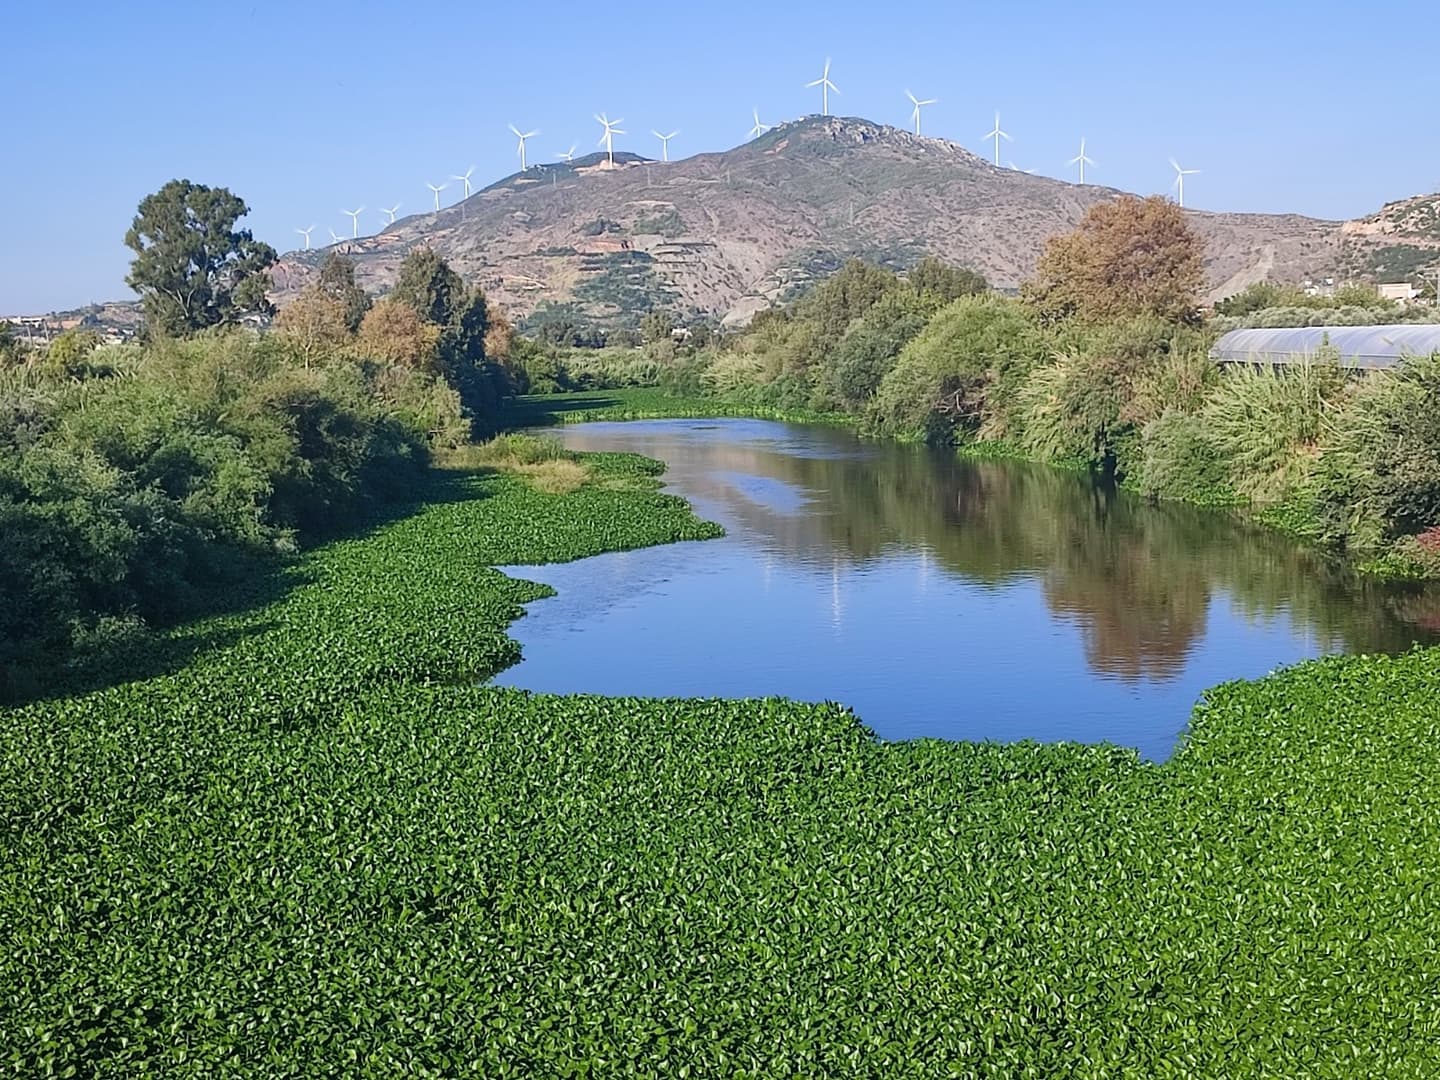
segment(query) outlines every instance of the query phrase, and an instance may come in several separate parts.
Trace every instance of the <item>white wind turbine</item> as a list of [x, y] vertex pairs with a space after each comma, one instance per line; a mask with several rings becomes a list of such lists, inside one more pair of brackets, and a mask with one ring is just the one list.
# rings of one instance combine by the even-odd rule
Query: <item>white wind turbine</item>
[[435, 185], [427, 183], [426, 185], [432, 192], [434, 196], [434, 209], [436, 213], [440, 208], [440, 192], [446, 189], [448, 184]]
[[997, 109], [995, 116], [995, 124], [993, 130], [987, 133], [983, 138], [994, 140], [994, 164], [998, 167], [1000, 163], [1000, 142], [1002, 138], [1007, 141], [1013, 141], [1010, 135], [1002, 130], [1000, 126], [1000, 115]]
[[572, 163], [577, 146], [573, 144], [568, 150], [557, 154], [558, 159], [567, 163]]
[[679, 134], [678, 130], [672, 132], [668, 134], [662, 134], [658, 130], [652, 130], [652, 134], [660, 140], [662, 144], [662, 162], [668, 162], [668, 142]]
[[831, 58], [826, 58], [821, 78], [806, 84], [806, 88], [821, 87], [822, 91], [822, 115], [828, 115], [828, 93], [833, 90], [838, 96], [841, 92], [829, 79], [831, 64]]
[[595, 119], [604, 126], [604, 132], [598, 141], [596, 145], [604, 145], [608, 156], [609, 164], [613, 167], [614, 163], [613, 146], [613, 135], [626, 133], [617, 127], [624, 119], [618, 119], [611, 121], [606, 113], [596, 114]]
[[332, 245], [343, 243], [343, 238], [332, 229], [328, 229]]
[[908, 88], [905, 92], [914, 107], [912, 115], [915, 128], [915, 133], [917, 136], [921, 135], [921, 111], [923, 106], [937, 103], [939, 99], [917, 99]]
[[388, 208], [380, 208], [379, 212], [388, 215], [388, 219], [387, 224], [394, 224], [396, 213], [400, 207], [401, 204], [395, 204], [395, 206]]
[[1180, 207], [1184, 208], [1184, 176], [1198, 174], [1201, 170], [1195, 169], [1183, 169], [1172, 156], [1170, 163], [1176, 172], [1176, 178], [1172, 186], [1177, 190], [1177, 200]]
[[358, 217], [365, 209], [363, 205], [354, 211], [346, 210], [342, 210], [342, 213], [352, 217], [352, 238], [358, 237]]
[[473, 174], [475, 167], [472, 165], [465, 174], [452, 174], [450, 179], [463, 182], [464, 198], [468, 199], [471, 193], [470, 186], [470, 178]]
[[304, 237], [304, 250], [309, 250], [311, 245], [310, 242], [310, 235], [316, 227], [313, 223], [310, 227], [303, 229], [297, 227], [294, 231]]
[[529, 138], [539, 134], [538, 130], [522, 133], [513, 123], [507, 126], [518, 139], [518, 154], [520, 158], [522, 172], [527, 169], [526, 148], [526, 140]]
[[758, 113], [758, 106], [753, 111], [754, 125], [749, 132], [749, 137], [753, 139], [758, 137], [769, 130], [769, 126], [763, 124], [760, 120]]
[[1080, 143], [1079, 154], [1067, 162], [1067, 165], [1078, 165], [1079, 171], [1079, 177], [1078, 181], [1080, 185], [1085, 185], [1085, 169], [1087, 164], [1093, 167], [1097, 164], [1086, 155], [1086, 139], [1082, 136]]
[[1034, 168], [1026, 169], [1022, 169], [1012, 160], [1007, 161], [1007, 167], [1014, 171], [1018, 171], [1027, 174], [1032, 175], [1038, 171]]

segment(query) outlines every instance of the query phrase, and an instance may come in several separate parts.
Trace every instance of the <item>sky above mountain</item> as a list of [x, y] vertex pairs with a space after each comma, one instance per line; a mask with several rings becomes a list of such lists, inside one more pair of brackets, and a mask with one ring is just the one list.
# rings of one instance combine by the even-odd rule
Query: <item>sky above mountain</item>
[[473, 167], [476, 189], [519, 167], [509, 123], [541, 133], [528, 143], [530, 163], [597, 146], [597, 111], [624, 119], [615, 147], [660, 157], [653, 130], [676, 131], [671, 157], [729, 148], [746, 139], [754, 107], [767, 124], [820, 110], [819, 90], [804, 88], [833, 56], [831, 112], [910, 126], [908, 90], [939, 102], [925, 110], [924, 131], [991, 156], [984, 134], [1001, 113], [1004, 163], [1063, 178], [1083, 136], [1094, 162], [1086, 180], [1145, 193], [1170, 189], [1172, 156], [1200, 173], [1186, 179], [1186, 204], [1203, 209], [1297, 212], [1336, 219], [1367, 214], [1389, 200], [1440, 188], [1440, 119], [1427, 60], [1412, 44], [1433, 25], [1433, 8], [1405, 0], [1363, 17], [1331, 0], [1300, 6], [1270, 2], [971, 5], [920, 0], [905, 5], [732, 3], [387, 4], [330, 0], [220, 4], [82, 2], [21, 5], [7, 17], [7, 58], [0, 70], [7, 166], [0, 170], [0, 314], [43, 311], [129, 296], [123, 235], [141, 198], [175, 176], [232, 189], [252, 208], [244, 223], [282, 252], [301, 243], [294, 229], [315, 224], [317, 242], [351, 229], [343, 210], [363, 206], [361, 233], [380, 228], [379, 207], [401, 203], [401, 215], [432, 205], [426, 183], [447, 182], [446, 202], [462, 190], [452, 176]]

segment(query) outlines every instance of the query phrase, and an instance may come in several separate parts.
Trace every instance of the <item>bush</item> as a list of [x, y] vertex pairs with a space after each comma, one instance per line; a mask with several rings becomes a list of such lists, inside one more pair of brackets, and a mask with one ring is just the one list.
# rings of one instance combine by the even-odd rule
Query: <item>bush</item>
[[1144, 426], [1141, 438], [1143, 456], [1138, 478], [1132, 478], [1134, 487], [1150, 497], [1179, 500], [1208, 505], [1231, 505], [1241, 500], [1231, 486], [1229, 464], [1207, 436], [1204, 422], [1200, 417], [1179, 412], [1167, 412]]
[[1323, 460], [1318, 508], [1325, 523], [1326, 536], [1362, 548], [1372, 548], [1387, 540], [1425, 532], [1440, 524], [1440, 353], [1427, 357], [1410, 359], [1396, 369], [1369, 375], [1354, 393], [1332, 430]]
[[1241, 367], [1226, 374], [1202, 414], [1210, 440], [1230, 466], [1232, 481], [1239, 492], [1260, 502], [1280, 502], [1307, 486], [1320, 452], [1321, 439], [1346, 389], [1345, 374], [1333, 363], [1321, 362], [1260, 369]]
[[871, 403], [866, 424], [877, 434], [949, 442], [974, 436], [989, 439], [1013, 436], [1019, 426], [1016, 410], [1020, 389], [1033, 366], [1043, 360], [1048, 347], [1044, 336], [1017, 302], [991, 296], [961, 298], [940, 311], [904, 349], [892, 370], [883, 379]]

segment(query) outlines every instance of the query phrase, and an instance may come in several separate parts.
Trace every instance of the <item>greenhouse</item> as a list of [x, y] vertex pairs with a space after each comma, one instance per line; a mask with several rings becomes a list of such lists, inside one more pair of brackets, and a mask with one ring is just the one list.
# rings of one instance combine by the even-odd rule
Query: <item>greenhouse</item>
[[1322, 327], [1234, 330], [1221, 335], [1209, 354], [1216, 362], [1267, 365], [1298, 363], [1319, 357], [1326, 348], [1338, 352], [1341, 365], [1367, 369], [1381, 369], [1393, 367], [1408, 357], [1440, 352], [1440, 324], [1403, 324], [1397, 325]]

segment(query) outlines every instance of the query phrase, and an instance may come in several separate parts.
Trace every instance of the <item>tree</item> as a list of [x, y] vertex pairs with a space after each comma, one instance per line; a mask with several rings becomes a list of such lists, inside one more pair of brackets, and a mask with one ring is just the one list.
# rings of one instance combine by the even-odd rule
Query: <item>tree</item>
[[640, 328], [645, 341], [651, 343], [670, 340], [674, 330], [674, 324], [669, 314], [662, 310], [652, 310], [644, 315], [641, 320]]
[[273, 247], [255, 240], [248, 229], [235, 229], [236, 221], [249, 212], [244, 202], [224, 188], [212, 188], [185, 180], [172, 180], [156, 193], [144, 197], [124, 242], [136, 253], [126, 282], [142, 296], [148, 325], [168, 335], [186, 335], [210, 326], [233, 323], [245, 312], [271, 313], [272, 309], [266, 294], [271, 282], [267, 270], [277, 260]]
[[440, 329], [419, 316], [410, 306], [390, 296], [376, 303], [363, 318], [356, 345], [363, 356], [418, 371], [435, 372], [438, 366], [437, 349], [440, 337]]
[[321, 282], [307, 287], [281, 310], [275, 321], [275, 332], [293, 346], [307, 368], [333, 356], [349, 341], [351, 334], [344, 302], [327, 291]]
[[988, 283], [983, 275], [971, 269], [951, 266], [932, 256], [927, 256], [908, 272], [907, 281], [917, 293], [933, 293], [939, 300], [947, 303], [963, 296], [981, 294], [989, 290]]
[[1155, 315], [1173, 322], [1193, 321], [1203, 280], [1202, 241], [1190, 228], [1180, 207], [1161, 197], [1124, 196], [1090, 208], [1075, 231], [1052, 239], [1045, 248], [1033, 279], [1025, 284], [1021, 294], [1047, 320]]
[[402, 264], [397, 282], [390, 295], [394, 299], [409, 306], [422, 318], [437, 326], [448, 327], [454, 323], [465, 293], [464, 281], [443, 258], [429, 248], [420, 248], [410, 253]]
[[341, 305], [346, 328], [352, 334], [358, 332], [365, 315], [371, 308], [372, 300], [369, 294], [355, 282], [355, 264], [348, 258], [332, 251], [321, 266], [319, 286], [322, 291]]

